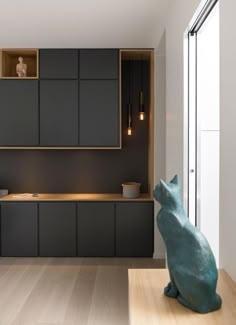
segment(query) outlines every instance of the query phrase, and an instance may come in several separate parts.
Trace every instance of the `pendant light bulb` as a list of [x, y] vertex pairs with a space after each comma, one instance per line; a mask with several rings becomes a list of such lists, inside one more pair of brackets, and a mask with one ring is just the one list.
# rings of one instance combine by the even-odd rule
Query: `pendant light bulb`
[[144, 105], [143, 95], [143, 91], [140, 91], [140, 97], [139, 102], [140, 100], [139, 105], [139, 118], [142, 122], [145, 118]]
[[132, 128], [130, 127], [128, 127], [128, 135], [131, 136], [132, 134]]
[[142, 122], [145, 118], [145, 113], [141, 111], [140, 113], [139, 111], [139, 118]]

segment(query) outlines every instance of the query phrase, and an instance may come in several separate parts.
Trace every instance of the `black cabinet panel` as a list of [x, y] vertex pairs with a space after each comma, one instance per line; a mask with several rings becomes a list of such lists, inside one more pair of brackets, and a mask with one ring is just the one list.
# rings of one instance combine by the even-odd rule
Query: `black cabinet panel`
[[76, 256], [76, 203], [52, 202], [46, 203], [39, 203], [39, 252], [40, 256]]
[[90, 202], [88, 203], [78, 203], [78, 256], [92, 256], [96, 257], [103, 256], [114, 256], [115, 252], [114, 251], [114, 203], [104, 203]]
[[40, 83], [40, 146], [78, 146], [78, 82], [75, 80], [42, 80]]
[[38, 256], [38, 224], [37, 203], [16, 203], [10, 202], [12, 203], [1, 203], [1, 226], [2, 248], [2, 256]]
[[41, 49], [40, 52], [40, 79], [78, 79], [78, 50], [74, 49]]
[[80, 51], [80, 79], [118, 79], [118, 50], [110, 49], [85, 49]]
[[81, 146], [119, 146], [119, 110], [118, 87], [118, 80], [85, 80], [80, 82], [80, 123], [79, 127], [80, 137], [79, 136]]
[[0, 206], [1, 216], [1, 244], [2, 256], [46, 256], [76, 256], [76, 251], [78, 251], [78, 256], [92, 256], [97, 257], [101, 256], [136, 257], [151, 257], [153, 254], [153, 202], [78, 202], [42, 202], [38, 203], [34, 202], [2, 202]]
[[133, 203], [125, 202], [123, 203], [116, 203], [116, 256], [135, 256], [144, 256], [153, 256], [153, 202], [141, 202]]
[[0, 146], [38, 146], [38, 81], [34, 80], [0, 80]]

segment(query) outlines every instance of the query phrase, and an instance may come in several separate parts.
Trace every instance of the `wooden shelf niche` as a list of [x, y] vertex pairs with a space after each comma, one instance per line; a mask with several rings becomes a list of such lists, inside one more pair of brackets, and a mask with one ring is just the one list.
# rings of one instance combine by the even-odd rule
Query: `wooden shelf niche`
[[[149, 62], [149, 67], [150, 71], [149, 76], [150, 80], [149, 81], [149, 116], [147, 117], [149, 120], [149, 136], [148, 159], [148, 172], [149, 194], [151, 198], [153, 198], [154, 180], [154, 49], [120, 49], [120, 66], [123, 61], [143, 60]], [[122, 99], [122, 93], [120, 97]], [[119, 78], [122, 80], [122, 77]]]
[[[2, 48], [0, 57], [1, 59], [1, 66], [0, 70], [2, 79], [38, 79], [38, 50], [36, 49], [3, 49]], [[19, 56], [23, 58], [25, 64], [27, 64], [27, 77], [18, 77], [17, 73], [16, 72], [16, 66], [19, 62], [18, 60]]]

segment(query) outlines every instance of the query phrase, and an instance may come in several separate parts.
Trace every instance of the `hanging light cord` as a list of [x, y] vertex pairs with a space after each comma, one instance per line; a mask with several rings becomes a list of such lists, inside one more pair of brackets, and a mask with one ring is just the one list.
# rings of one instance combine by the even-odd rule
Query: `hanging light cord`
[[129, 97], [128, 112], [128, 126], [130, 129], [132, 120], [131, 117], [131, 67], [132, 69], [131, 65], [131, 61], [129, 61]]
[[141, 88], [139, 98], [139, 118], [140, 120], [144, 120], [144, 103], [143, 99], [144, 95], [143, 90], [143, 74], [144, 76], [143, 72], [144, 66], [143, 68], [144, 63], [142, 62], [145, 60], [141, 60]]
[[130, 60], [128, 65], [129, 71], [129, 95], [128, 112], [128, 135], [130, 136], [132, 134], [131, 123], [132, 125], [131, 110], [131, 62]]

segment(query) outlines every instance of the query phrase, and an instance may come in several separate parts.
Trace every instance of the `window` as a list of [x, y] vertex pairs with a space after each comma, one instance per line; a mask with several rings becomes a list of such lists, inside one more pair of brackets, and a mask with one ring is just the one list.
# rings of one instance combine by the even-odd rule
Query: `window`
[[191, 222], [201, 229], [207, 238], [211, 246], [218, 264], [219, 246], [219, 135], [220, 131], [219, 110], [219, 5], [218, 1], [207, 1], [188, 33], [188, 212]]

